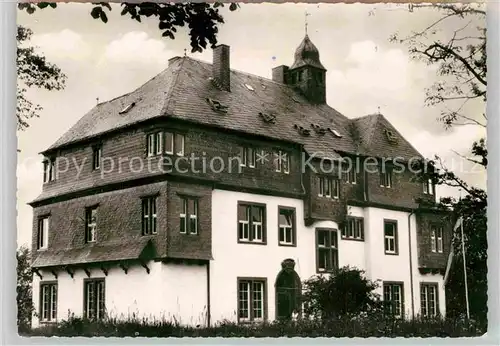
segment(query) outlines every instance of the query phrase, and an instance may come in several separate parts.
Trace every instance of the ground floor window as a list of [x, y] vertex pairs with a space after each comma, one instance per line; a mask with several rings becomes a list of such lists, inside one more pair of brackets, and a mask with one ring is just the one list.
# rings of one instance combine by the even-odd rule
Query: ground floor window
[[383, 287], [384, 304], [386, 309], [386, 314], [396, 317], [402, 317], [403, 313], [403, 304], [404, 300], [403, 289], [403, 283], [388, 283], [384, 282]]
[[40, 320], [43, 322], [55, 322], [57, 317], [57, 282], [52, 282], [50, 283], [40, 283]]
[[435, 283], [422, 283], [420, 287], [421, 307], [421, 316], [426, 317], [433, 317], [437, 316], [439, 312], [438, 291], [438, 285]]
[[238, 322], [246, 322], [263, 321], [266, 316], [266, 306], [267, 308], [266, 299], [267, 299], [266, 292], [266, 279], [262, 278], [238, 278]]
[[105, 290], [104, 279], [93, 279], [89, 280], [84, 280], [84, 316], [88, 319], [100, 319], [104, 318], [105, 312]]

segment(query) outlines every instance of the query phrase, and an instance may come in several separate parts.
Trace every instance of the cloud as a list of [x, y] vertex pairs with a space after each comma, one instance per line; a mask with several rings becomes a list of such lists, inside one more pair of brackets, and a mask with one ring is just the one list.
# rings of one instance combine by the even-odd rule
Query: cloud
[[32, 40], [33, 45], [37, 47], [50, 59], [63, 61], [64, 60], [72, 60], [81, 61], [85, 60], [91, 56], [91, 50], [90, 45], [85, 42], [80, 34], [68, 29], [63, 29], [62, 31], [37, 35], [33, 35]]
[[101, 63], [137, 63], [147, 65], [153, 64], [166, 66], [167, 61], [176, 54], [169, 50], [167, 50], [164, 42], [157, 39], [150, 38], [146, 32], [133, 31], [125, 34], [119, 38], [110, 42], [106, 47], [101, 59]]

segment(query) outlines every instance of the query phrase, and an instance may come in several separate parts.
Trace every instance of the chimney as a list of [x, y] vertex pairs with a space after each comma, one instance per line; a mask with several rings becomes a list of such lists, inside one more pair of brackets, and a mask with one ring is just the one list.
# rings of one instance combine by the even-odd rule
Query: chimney
[[230, 47], [226, 45], [222, 44], [217, 46], [213, 49], [213, 63], [212, 67], [213, 71], [213, 79], [217, 82], [221, 89], [226, 91], [230, 91]]
[[286, 77], [289, 67], [284, 65], [282, 65], [272, 69], [272, 80], [279, 83], [286, 84]]

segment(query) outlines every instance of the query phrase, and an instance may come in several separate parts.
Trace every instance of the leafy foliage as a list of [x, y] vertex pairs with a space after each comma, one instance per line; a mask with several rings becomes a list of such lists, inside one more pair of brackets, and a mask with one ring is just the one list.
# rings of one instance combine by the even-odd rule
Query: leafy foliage
[[43, 109], [40, 105], [32, 103], [26, 96], [27, 88], [34, 87], [49, 90], [59, 90], [63, 89], [65, 85], [66, 77], [58, 67], [48, 62], [44, 56], [35, 52], [34, 47], [30, 47], [28, 43], [33, 33], [31, 30], [22, 26], [18, 26], [17, 29], [17, 74], [18, 78], [17, 93], [17, 105], [16, 112], [18, 129], [23, 130], [29, 126], [28, 120], [34, 117], [39, 117], [39, 112]]
[[294, 321], [278, 321], [259, 324], [238, 324], [230, 322], [225, 322], [209, 327], [189, 327], [163, 320], [134, 319], [124, 320], [118, 320], [112, 319], [93, 322], [74, 317], [55, 325], [46, 326], [29, 331], [29, 336], [52, 336], [71, 337], [78, 336], [91, 337], [95, 336], [108, 337], [434, 337], [456, 337], [479, 336], [485, 333], [484, 327], [476, 323], [459, 319], [417, 319], [410, 321], [404, 320], [384, 319], [382, 314], [377, 318], [360, 317], [356, 318], [346, 317], [328, 320], [310, 320], [302, 319]]
[[362, 313], [371, 313], [381, 308], [380, 297], [373, 291], [378, 288], [378, 283], [370, 281], [364, 276], [365, 272], [358, 269], [347, 266], [338, 270], [335, 275], [323, 276], [321, 275], [315, 276], [304, 282], [305, 291], [303, 297], [303, 301], [305, 306], [304, 313], [315, 318], [328, 319], [341, 316], [353, 316]]
[[17, 264], [17, 298], [16, 296], [18, 310], [17, 319], [19, 331], [24, 332], [30, 329], [32, 316], [34, 309], [32, 302], [32, 276], [30, 264], [30, 252], [28, 248], [22, 247], [16, 252]]
[[[121, 15], [128, 16], [133, 20], [140, 22], [145, 18], [156, 18], [158, 21], [158, 28], [162, 32], [162, 36], [174, 39], [177, 28], [187, 26], [189, 29], [189, 34], [191, 41], [192, 52], [201, 52], [207, 48], [207, 42], [213, 47], [217, 44], [218, 24], [224, 23], [224, 19], [219, 12], [219, 8], [224, 7], [224, 3], [216, 2], [212, 4], [204, 3], [158, 3], [154, 2], [128, 3], [121, 3], [122, 8]], [[108, 12], [112, 10], [112, 6], [106, 2], [99, 2], [91, 9], [90, 14], [92, 18], [100, 20], [104, 23], [108, 22]], [[31, 14], [37, 10], [49, 7], [56, 8], [57, 4], [41, 2], [36, 4], [32, 3], [21, 3], [18, 5], [19, 9], [24, 10]], [[229, 6], [230, 11], [234, 11], [240, 7], [235, 3], [231, 3]]]

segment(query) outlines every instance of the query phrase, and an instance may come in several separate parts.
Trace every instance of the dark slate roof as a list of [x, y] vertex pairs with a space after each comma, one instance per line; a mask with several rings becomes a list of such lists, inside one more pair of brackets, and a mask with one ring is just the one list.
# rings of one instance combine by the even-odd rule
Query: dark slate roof
[[295, 55], [295, 60], [293, 64], [289, 69], [295, 69], [303, 66], [307, 66], [307, 65], [316, 67], [323, 70], [326, 70], [320, 61], [319, 51], [309, 38], [307, 33], [303, 40], [299, 46], [296, 50]]
[[[384, 127], [388, 127], [397, 132], [382, 115], [370, 116], [353, 120], [346, 117], [326, 104], [314, 105], [309, 103], [300, 93], [289, 86], [258, 76], [238, 71], [231, 70], [231, 92], [220, 90], [212, 80], [212, 68], [211, 64], [187, 57], [176, 57], [169, 60], [169, 67], [134, 91], [130, 93], [98, 105], [85, 115], [67, 132], [52, 145], [49, 150], [90, 138], [147, 120], [160, 117], [170, 117], [200, 124], [204, 124], [285, 141], [303, 144], [306, 151], [319, 157], [339, 158], [338, 152], [344, 152], [374, 155], [379, 157], [384, 153], [397, 153], [407, 158], [420, 155], [402, 136], [396, 145], [388, 143], [384, 134]], [[227, 113], [214, 111], [206, 100], [208, 98], [218, 100], [221, 104], [228, 106]], [[341, 134], [341, 139], [328, 130], [324, 135], [317, 135], [310, 124], [316, 124], [324, 128], [330, 128]], [[259, 116], [259, 112], [275, 114], [275, 124], [267, 123]], [[311, 135], [306, 137], [299, 135], [295, 125], [311, 130]], [[136, 104], [127, 112], [120, 115], [120, 111], [132, 103]], [[357, 132], [362, 134], [359, 137], [352, 134]]]
[[152, 259], [155, 255], [154, 246], [150, 239], [142, 238], [132, 242], [118, 242], [97, 244], [78, 248], [66, 249], [51, 249], [38, 253], [32, 263], [32, 268], [42, 268], [46, 267], [96, 263], [103, 262], [108, 262], [125, 260]]

